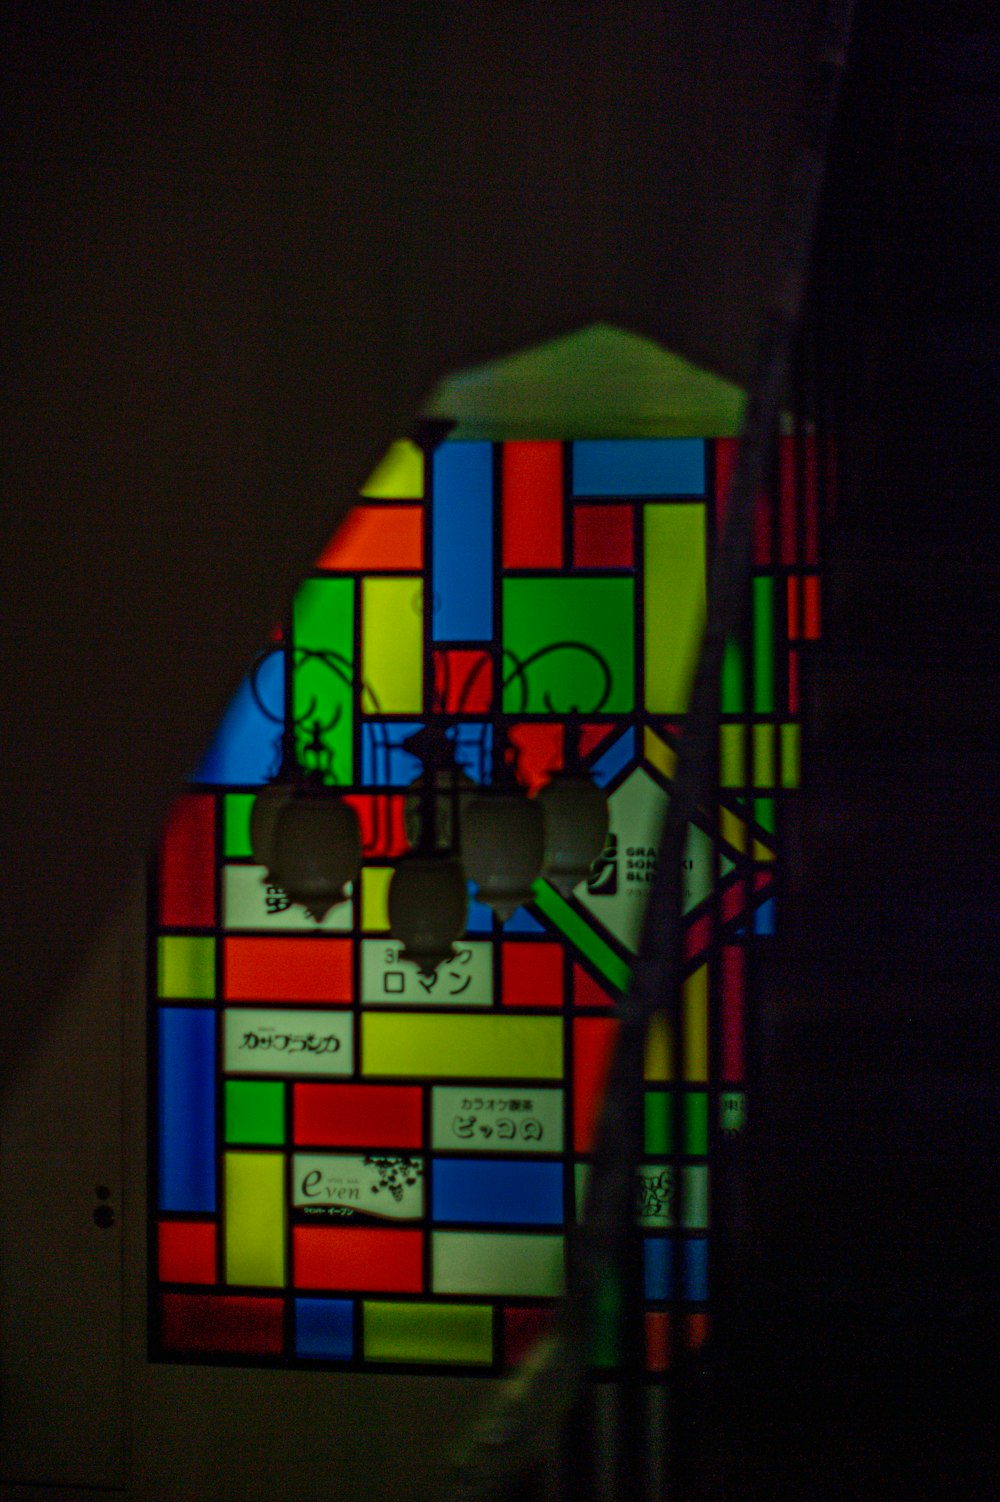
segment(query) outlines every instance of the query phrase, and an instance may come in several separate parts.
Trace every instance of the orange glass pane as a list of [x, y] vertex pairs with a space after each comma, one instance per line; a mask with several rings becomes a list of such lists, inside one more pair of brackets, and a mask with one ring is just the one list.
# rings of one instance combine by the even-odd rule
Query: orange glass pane
[[573, 1029], [574, 1127], [574, 1149], [579, 1152], [588, 1152], [592, 1149], [594, 1136], [618, 1025], [616, 1019], [600, 1017], [574, 1019]]
[[162, 1282], [212, 1284], [217, 1281], [216, 1266], [216, 1226], [214, 1222], [161, 1221], [158, 1227], [158, 1262], [160, 1278]]
[[502, 1004], [506, 1006], [561, 1007], [563, 1003], [563, 962], [564, 950], [561, 945], [543, 942], [511, 941], [502, 944]]
[[352, 510], [316, 562], [316, 569], [336, 571], [417, 571], [423, 567], [423, 542], [424, 512], [421, 506], [359, 505]]
[[662, 1372], [668, 1369], [670, 1362], [670, 1315], [660, 1312], [646, 1312], [645, 1320], [646, 1367], [649, 1372]]
[[353, 996], [352, 945], [351, 940], [304, 937], [256, 938], [233, 937], [224, 941], [224, 996], [230, 1000], [248, 1000], [287, 1003], [311, 1001], [349, 1004]]
[[355, 1085], [297, 1084], [294, 1088], [294, 1133], [296, 1143], [323, 1146], [351, 1146], [405, 1148], [418, 1147], [422, 1141], [422, 1090], [418, 1087], [400, 1087], [373, 1085]]

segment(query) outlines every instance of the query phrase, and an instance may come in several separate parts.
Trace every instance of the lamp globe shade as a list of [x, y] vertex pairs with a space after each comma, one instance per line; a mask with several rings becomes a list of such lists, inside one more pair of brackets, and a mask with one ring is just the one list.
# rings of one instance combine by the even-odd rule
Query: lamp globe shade
[[273, 873], [276, 881], [291, 900], [302, 904], [319, 923], [332, 906], [346, 899], [345, 885], [357, 877], [361, 865], [362, 847], [360, 828], [355, 810], [335, 796], [297, 793], [289, 799], [276, 817], [273, 836]]
[[292, 795], [292, 788], [286, 783], [279, 782], [267, 785], [258, 793], [251, 807], [249, 826], [249, 836], [252, 855], [257, 864], [265, 867], [270, 878], [273, 867], [275, 825], [278, 816]]
[[413, 962], [425, 974], [431, 975], [441, 962], [453, 955], [453, 942], [465, 932], [468, 900], [466, 877], [461, 862], [455, 857], [440, 853], [411, 852], [397, 863], [390, 882], [388, 894], [388, 912], [391, 935], [402, 943], [401, 958]]
[[479, 900], [489, 905], [504, 922], [532, 895], [532, 885], [541, 872], [544, 854], [544, 822], [541, 808], [518, 790], [485, 793], [471, 801], [463, 816], [462, 837], [462, 854], [468, 877], [477, 883]]
[[598, 858], [604, 849], [609, 825], [608, 803], [604, 792], [586, 774], [557, 772], [539, 793], [536, 800], [542, 809], [545, 827], [545, 877], [567, 897], [588, 876], [592, 862]]

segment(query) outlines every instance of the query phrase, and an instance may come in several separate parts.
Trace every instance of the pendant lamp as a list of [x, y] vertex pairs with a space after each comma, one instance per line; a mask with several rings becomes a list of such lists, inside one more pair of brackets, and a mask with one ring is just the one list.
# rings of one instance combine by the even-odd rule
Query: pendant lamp
[[604, 848], [609, 826], [608, 804], [605, 794], [583, 770], [556, 773], [539, 793], [536, 800], [543, 814], [545, 830], [545, 865], [543, 875], [567, 898], [576, 886], [588, 876], [592, 862], [599, 857]]
[[465, 873], [459, 860], [450, 854], [433, 850], [415, 850], [402, 857], [395, 867], [388, 890], [388, 910], [390, 931], [402, 944], [401, 958], [413, 962], [426, 975], [432, 974], [440, 963], [452, 955], [454, 942], [465, 931], [468, 899]]
[[330, 909], [347, 898], [346, 884], [356, 879], [361, 866], [362, 846], [360, 827], [355, 809], [329, 793], [300, 790], [291, 794], [275, 814], [273, 824], [271, 870], [274, 879], [291, 901], [301, 903], [319, 923]]

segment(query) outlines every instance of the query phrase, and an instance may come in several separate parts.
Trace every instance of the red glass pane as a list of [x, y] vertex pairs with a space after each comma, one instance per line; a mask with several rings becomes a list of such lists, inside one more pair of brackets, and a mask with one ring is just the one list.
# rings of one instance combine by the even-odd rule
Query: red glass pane
[[722, 1075], [725, 1082], [739, 1082], [744, 1078], [744, 1048], [743, 1027], [745, 975], [743, 950], [736, 946], [724, 946], [722, 952]]
[[170, 1293], [162, 1296], [161, 1340], [165, 1349], [173, 1351], [259, 1355], [281, 1355], [284, 1343], [284, 1301], [279, 1298]]
[[160, 1221], [158, 1228], [158, 1259], [159, 1277], [162, 1282], [214, 1284], [217, 1280], [216, 1261], [216, 1225], [212, 1222]]
[[790, 650], [788, 654], [788, 711], [793, 716], [798, 714], [800, 701], [799, 688], [799, 656], [797, 650]]
[[295, 1084], [293, 1098], [294, 1136], [296, 1143], [321, 1146], [414, 1148], [422, 1144], [422, 1091], [417, 1087], [309, 1084]]
[[573, 522], [574, 550], [573, 558], [575, 567], [597, 568], [632, 567], [634, 562], [633, 508], [626, 505], [579, 505], [574, 510]]
[[192, 927], [212, 927], [215, 922], [215, 800], [212, 795], [190, 794], [178, 799], [170, 812], [161, 842], [159, 864], [159, 918], [163, 926]]
[[662, 1372], [668, 1370], [670, 1363], [670, 1316], [662, 1312], [645, 1312], [645, 1323], [646, 1367], [649, 1372]]
[[537, 1343], [552, 1327], [555, 1311], [551, 1308], [505, 1306], [502, 1311], [502, 1341], [503, 1361], [506, 1366], [515, 1366], [532, 1351]]
[[[734, 438], [716, 439], [715, 450], [715, 492], [717, 532], [720, 537], [724, 529], [727, 502], [738, 449], [738, 440]], [[772, 507], [770, 497], [762, 487], [758, 492], [755, 504], [753, 529], [754, 555], [754, 565], [766, 565], [771, 562], [772, 550], [771, 536], [772, 526]]]
[[821, 618], [820, 593], [820, 578], [811, 574], [803, 579], [803, 634], [807, 640], [816, 640], [820, 638]]
[[294, 1003], [311, 1001], [346, 1004], [352, 1000], [353, 988], [352, 963], [352, 944], [350, 940], [306, 937], [256, 938], [225, 938], [224, 945], [224, 994], [227, 999]]
[[367, 857], [390, 857], [402, 854], [409, 848], [404, 825], [404, 794], [350, 794], [344, 796], [344, 802], [350, 804], [358, 815], [361, 828], [363, 853]]
[[563, 565], [563, 455], [561, 442], [553, 441], [508, 442], [503, 445], [502, 540], [503, 568], [537, 568], [560, 569]]
[[790, 641], [794, 641], [798, 639], [800, 628], [800, 579], [796, 574], [787, 579], [787, 634]]
[[509, 738], [516, 751], [516, 766], [518, 778], [532, 795], [550, 780], [554, 772], [563, 766], [564, 729], [561, 724], [513, 725], [509, 731]]
[[573, 994], [574, 1004], [579, 1007], [593, 1007], [610, 1008], [614, 1006], [615, 1002], [611, 995], [579, 965], [573, 964]]
[[511, 941], [502, 943], [502, 1002], [504, 1006], [562, 1007], [564, 998], [564, 950], [560, 944]]
[[609, 737], [620, 728], [617, 724], [585, 724], [580, 727], [579, 738], [579, 751], [581, 756], [586, 758]]
[[420, 1292], [423, 1287], [423, 1236], [421, 1232], [345, 1227], [294, 1226], [293, 1231], [293, 1252], [296, 1287], [350, 1291], [391, 1292]]
[[493, 688], [492, 658], [486, 651], [463, 649], [437, 649], [434, 654], [435, 693], [438, 702], [445, 713], [466, 714], [486, 714], [491, 708]]
[[693, 922], [687, 925], [684, 931], [684, 957], [688, 960], [693, 960], [702, 954], [708, 947], [712, 932], [712, 922], [710, 913], [705, 913]]
[[421, 506], [386, 505], [358, 505], [352, 510], [316, 562], [316, 569], [347, 571], [415, 571], [423, 568], [423, 543], [424, 511]]
[[618, 1026], [617, 1020], [610, 1018], [576, 1018], [573, 1023], [573, 1087], [574, 1149], [579, 1152], [589, 1152], [593, 1145], [593, 1139]]

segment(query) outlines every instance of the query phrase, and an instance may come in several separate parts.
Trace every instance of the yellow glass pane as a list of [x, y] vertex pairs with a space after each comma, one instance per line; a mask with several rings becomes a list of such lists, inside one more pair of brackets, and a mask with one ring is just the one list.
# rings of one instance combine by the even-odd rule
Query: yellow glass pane
[[745, 822], [729, 809], [721, 807], [720, 812], [719, 825], [721, 837], [734, 848], [743, 853], [747, 851], [748, 839], [748, 831]]
[[645, 699], [647, 710], [668, 714], [685, 712], [704, 624], [706, 587], [705, 509], [703, 504], [647, 504], [644, 509], [645, 657]]
[[560, 1079], [563, 1067], [562, 1021], [558, 1018], [525, 1017], [373, 1014], [362, 1017], [362, 1068], [365, 1075], [410, 1076], [466, 1076], [485, 1079], [515, 1078]]
[[422, 451], [411, 440], [399, 440], [394, 442], [368, 478], [360, 493], [367, 499], [413, 500], [422, 498], [424, 491], [424, 466]]
[[708, 1080], [708, 965], [702, 965], [683, 983], [682, 1004], [684, 1033], [683, 1064], [684, 1079], [689, 1082], [699, 1082]]
[[769, 788], [775, 786], [777, 779], [776, 756], [776, 740], [775, 727], [770, 724], [756, 724], [753, 728], [753, 756], [754, 772], [753, 781], [755, 786]]
[[672, 1078], [673, 1066], [671, 1041], [669, 1025], [663, 1013], [656, 1013], [651, 1020], [647, 1032], [644, 1067], [644, 1079], [649, 1082], [662, 1082]]
[[647, 761], [669, 779], [673, 778], [675, 771], [677, 759], [676, 752], [647, 725], [644, 729], [644, 756]]
[[423, 584], [412, 578], [365, 578], [362, 582], [362, 701], [367, 713], [421, 713], [423, 700]]
[[491, 1306], [366, 1301], [363, 1305], [364, 1355], [370, 1361], [429, 1363], [491, 1363], [493, 1353], [493, 1315]]
[[233, 1152], [225, 1154], [225, 1277], [229, 1284], [277, 1287], [285, 1284], [285, 1228], [284, 1155], [279, 1153], [253, 1153]]
[[724, 787], [743, 787], [746, 782], [745, 739], [745, 725], [734, 723], [720, 725], [719, 734], [720, 784]]
[[798, 724], [787, 723], [780, 726], [781, 742], [781, 785], [786, 788], [798, 788], [801, 778], [801, 732]]
[[393, 873], [393, 867], [366, 866], [361, 871], [361, 919], [362, 929], [367, 932], [388, 931], [390, 926], [388, 912], [388, 889]]
[[158, 993], [163, 998], [209, 1000], [215, 997], [215, 939], [207, 937], [172, 936], [161, 936], [158, 941]]

